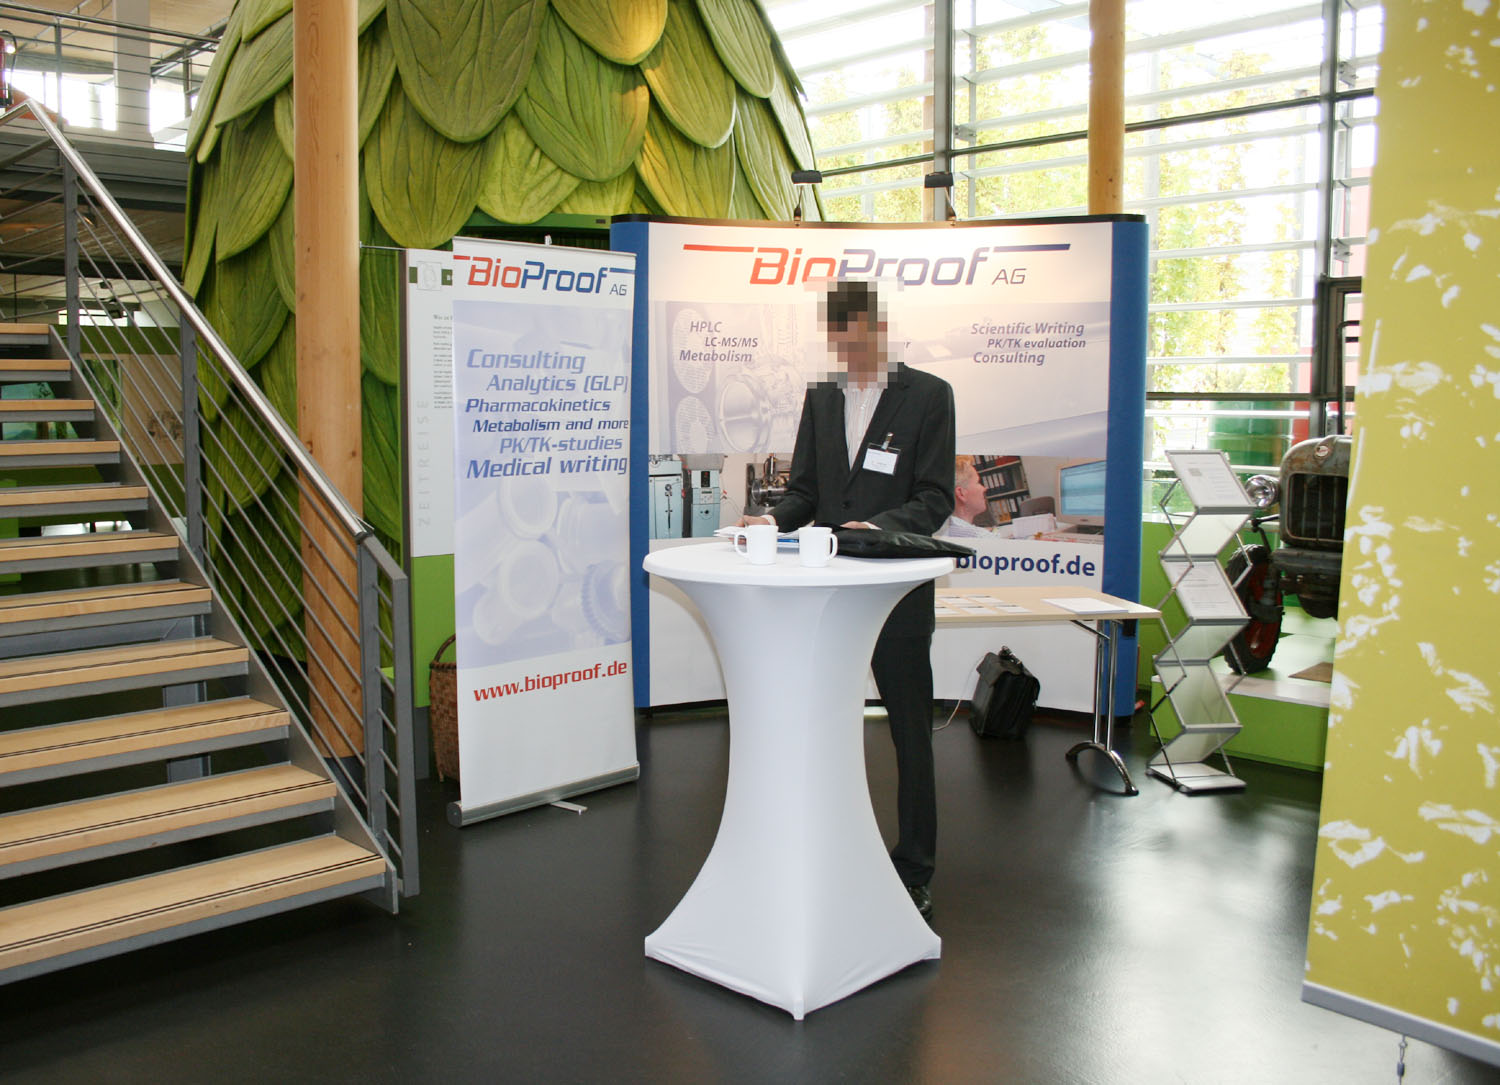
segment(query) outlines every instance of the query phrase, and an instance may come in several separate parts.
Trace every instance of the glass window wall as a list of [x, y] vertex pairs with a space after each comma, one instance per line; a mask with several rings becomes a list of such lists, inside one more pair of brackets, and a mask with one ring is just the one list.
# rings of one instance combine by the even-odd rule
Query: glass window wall
[[[1363, 271], [1370, 168], [1375, 155], [1373, 88], [1380, 48], [1381, 11], [1377, 0], [1250, 0], [1228, 7], [1172, 0], [1131, 0], [1126, 7], [1126, 210], [1147, 216], [1151, 238], [1147, 471], [1161, 473], [1166, 448], [1222, 448], [1243, 471], [1274, 471], [1290, 442], [1350, 424], [1337, 399], [1354, 385], [1354, 361], [1341, 350], [1320, 379], [1314, 306], [1320, 278], [1358, 276]], [[1083, 213], [1087, 203], [1088, 4], [1021, 0], [953, 0], [953, 199], [962, 218], [1015, 217]], [[822, 191], [830, 218], [913, 222], [939, 214], [925, 201], [921, 178], [933, 168], [933, 86], [940, 79], [933, 4], [874, 0], [771, 0], [766, 8], [809, 92], [808, 113], [825, 180]]]

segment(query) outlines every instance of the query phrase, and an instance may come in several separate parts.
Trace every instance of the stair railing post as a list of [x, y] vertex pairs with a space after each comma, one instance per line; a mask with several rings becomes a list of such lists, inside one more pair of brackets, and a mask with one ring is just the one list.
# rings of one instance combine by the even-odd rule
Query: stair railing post
[[183, 320], [179, 323], [182, 401], [182, 440], [185, 529], [189, 550], [201, 564], [205, 561], [202, 501], [196, 334], [190, 322]]
[[70, 163], [64, 160], [62, 167], [64, 245], [64, 265], [67, 323], [66, 338], [67, 349], [73, 360], [81, 364], [80, 350], [81, 346], [79, 260], [78, 223], [78, 189], [76, 175]]
[[367, 823], [378, 844], [385, 848], [387, 835], [387, 812], [385, 794], [384, 728], [382, 722], [382, 682], [380, 670], [380, 642], [379, 600], [376, 562], [367, 542], [361, 541], [356, 547], [359, 618], [359, 637], [361, 697]]
[[400, 820], [401, 889], [404, 896], [415, 896], [419, 891], [419, 846], [415, 791], [416, 765], [412, 719], [412, 680], [410, 625], [411, 621], [409, 580], [394, 570], [389, 570], [392, 633], [394, 714], [397, 778], [396, 783], [398, 816]]

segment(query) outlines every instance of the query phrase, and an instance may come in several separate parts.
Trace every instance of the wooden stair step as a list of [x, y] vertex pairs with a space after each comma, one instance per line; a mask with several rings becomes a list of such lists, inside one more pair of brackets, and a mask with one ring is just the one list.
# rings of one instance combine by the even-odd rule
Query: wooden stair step
[[51, 344], [51, 337], [54, 325], [42, 323], [0, 323], [0, 350]]
[[117, 621], [138, 621], [205, 614], [210, 609], [211, 593], [208, 588], [175, 580], [162, 580], [139, 583], [31, 593], [0, 597], [0, 637], [46, 630], [75, 628], [99, 624], [101, 618]]
[[4, 539], [0, 539], [0, 574], [41, 571], [53, 569], [131, 564], [154, 561], [171, 561], [177, 558], [181, 541], [175, 534], [144, 531], [121, 531]]
[[0, 877], [12, 877], [64, 865], [234, 830], [278, 820], [331, 811], [337, 789], [330, 779], [288, 764], [280, 764], [24, 811], [0, 818]]
[[9, 981], [287, 909], [378, 887], [384, 881], [386, 862], [381, 856], [342, 838], [328, 835], [70, 894], [0, 909], [0, 979]]
[[247, 649], [213, 638], [205, 637], [118, 646], [32, 656], [0, 661], [0, 706], [154, 686], [177, 685], [245, 673], [248, 660]]
[[0, 399], [0, 422], [26, 422], [93, 421], [95, 405], [91, 399], [71, 399], [54, 398], [50, 399]]
[[288, 737], [289, 713], [272, 705], [248, 698], [238, 697], [12, 731], [0, 731], [0, 787], [106, 768], [202, 754], [239, 746], [268, 742]]
[[117, 440], [0, 440], [0, 470], [25, 467], [82, 466], [102, 464], [117, 464], [120, 460], [120, 444]]
[[0, 488], [0, 517], [22, 518], [79, 514], [141, 511], [147, 507], [148, 491], [146, 487], [116, 483], [93, 483], [53, 486]]
[[65, 358], [48, 359], [44, 358], [0, 358], [0, 382], [24, 383], [61, 381], [68, 380], [73, 370], [70, 361]]

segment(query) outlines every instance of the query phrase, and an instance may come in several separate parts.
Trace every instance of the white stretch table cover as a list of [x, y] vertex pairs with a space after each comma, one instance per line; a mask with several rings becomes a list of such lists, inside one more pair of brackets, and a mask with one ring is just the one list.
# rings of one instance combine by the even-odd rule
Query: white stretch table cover
[[803, 1017], [915, 962], [939, 957], [941, 942], [914, 907], [887, 854], [873, 813], [864, 768], [863, 708], [869, 664], [876, 638], [891, 609], [912, 587], [952, 571], [950, 558], [874, 561], [838, 557], [821, 569], [802, 568], [795, 553], [778, 553], [775, 565], [751, 566], [725, 543], [652, 552], [643, 562], [647, 572], [675, 582], [698, 606], [716, 647], [725, 679], [731, 724], [729, 771], [723, 815], [715, 843], [691, 888], [665, 922], [645, 940], [646, 955]]

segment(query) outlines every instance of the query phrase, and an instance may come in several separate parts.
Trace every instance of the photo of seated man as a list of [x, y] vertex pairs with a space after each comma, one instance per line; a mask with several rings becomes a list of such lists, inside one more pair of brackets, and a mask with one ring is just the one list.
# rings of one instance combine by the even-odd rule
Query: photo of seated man
[[962, 455], [955, 458], [954, 485], [954, 511], [935, 534], [952, 538], [980, 538], [993, 536], [993, 529], [976, 525], [975, 520], [984, 516], [988, 511], [986, 489], [975, 466], [974, 459], [971, 455]]

